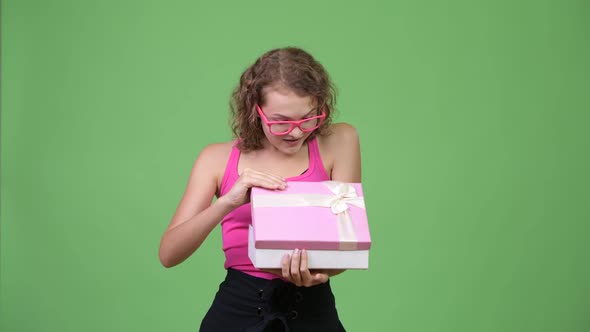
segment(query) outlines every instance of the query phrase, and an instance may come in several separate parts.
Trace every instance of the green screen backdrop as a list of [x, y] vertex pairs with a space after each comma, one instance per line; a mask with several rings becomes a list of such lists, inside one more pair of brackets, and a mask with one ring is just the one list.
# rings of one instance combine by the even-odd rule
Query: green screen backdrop
[[590, 331], [590, 244], [589, 145], [590, 6], [588, 1], [283, 1], [65, 1], [3, 0], [1, 10], [1, 72], [0, 331], [196, 331], [224, 275], [219, 227], [185, 263], [167, 270], [158, 261], [158, 243], [182, 195], [193, 161], [206, 144], [230, 140], [228, 98], [242, 71], [268, 49], [291, 45], [305, 48], [326, 66], [339, 90], [337, 121], [349, 122], [358, 128], [361, 140], [364, 187], [373, 242], [369, 271], [350, 271], [331, 279], [341, 319], [349, 331], [459, 332]]

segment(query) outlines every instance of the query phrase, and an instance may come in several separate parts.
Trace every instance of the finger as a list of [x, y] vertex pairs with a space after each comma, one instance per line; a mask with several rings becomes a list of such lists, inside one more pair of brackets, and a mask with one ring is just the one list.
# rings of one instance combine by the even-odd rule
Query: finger
[[270, 179], [282, 182], [286, 182], [286, 180], [285, 178], [278, 175], [277, 175], [270, 173], [264, 172], [260, 172], [256, 171], [256, 174], [259, 175], [270, 178]]
[[316, 273], [313, 277], [314, 284], [320, 284], [325, 283], [328, 281], [329, 277], [327, 274], [321, 273]]
[[265, 179], [254, 177], [249, 177], [251, 178], [244, 179], [243, 182], [245, 187], [248, 188], [257, 187], [274, 190], [276, 189], [280, 189], [283, 185], [279, 183], [270, 181]]
[[302, 248], [301, 253], [301, 260], [299, 270], [301, 275], [301, 279], [304, 286], [310, 286], [313, 282], [313, 278], [308, 268], [308, 254], [306, 250]]
[[273, 180], [280, 181], [286, 181], [286, 179], [280, 176], [270, 173], [257, 171], [252, 169], [246, 168], [245, 168], [242, 173], [243, 174], [247, 176], [254, 175], [264, 177], [266, 177]]
[[297, 286], [301, 286], [302, 284], [300, 270], [300, 251], [297, 249], [295, 249], [292, 256], [291, 261], [290, 271], [291, 277], [293, 281]]
[[282, 259], [281, 265], [282, 275], [284, 279], [291, 280], [290, 275], [290, 256], [289, 254], [285, 254]]
[[258, 174], [252, 174], [247, 176], [245, 180], [246, 180], [249, 186], [256, 186], [271, 189], [283, 189], [287, 184], [283, 181], [279, 180], [270, 178], [266, 176]]
[[274, 183], [278, 183], [286, 186], [287, 182], [285, 178], [271, 173], [262, 172], [256, 171], [252, 171], [251, 174], [256, 176], [260, 178], [264, 178]]

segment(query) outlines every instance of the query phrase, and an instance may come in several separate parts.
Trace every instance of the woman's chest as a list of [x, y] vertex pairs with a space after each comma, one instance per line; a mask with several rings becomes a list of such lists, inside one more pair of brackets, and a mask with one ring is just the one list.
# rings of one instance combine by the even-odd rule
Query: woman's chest
[[309, 158], [295, 158], [285, 159], [256, 155], [241, 155], [237, 167], [238, 174], [242, 174], [243, 170], [247, 168], [261, 172], [268, 173], [286, 178], [290, 178], [298, 176], [306, 172], [310, 166], [310, 162]]

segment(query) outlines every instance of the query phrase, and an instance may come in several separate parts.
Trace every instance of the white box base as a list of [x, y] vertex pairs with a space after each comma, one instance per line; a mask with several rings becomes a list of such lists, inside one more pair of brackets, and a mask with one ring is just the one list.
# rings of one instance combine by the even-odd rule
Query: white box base
[[[368, 269], [369, 250], [355, 250], [351, 251], [327, 250], [307, 250], [308, 256], [308, 269]], [[281, 268], [281, 263], [282, 257], [286, 254], [291, 254], [293, 250], [283, 249], [257, 249], [254, 247], [253, 228], [251, 225], [249, 229], [248, 254], [251, 261], [256, 268]]]

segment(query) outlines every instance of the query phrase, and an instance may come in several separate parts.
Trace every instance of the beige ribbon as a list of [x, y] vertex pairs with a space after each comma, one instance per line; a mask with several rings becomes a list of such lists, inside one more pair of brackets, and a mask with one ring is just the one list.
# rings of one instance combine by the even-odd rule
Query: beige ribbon
[[353, 224], [349, 212], [349, 204], [360, 208], [365, 209], [364, 199], [358, 196], [353, 186], [347, 183], [335, 181], [324, 181], [323, 184], [327, 186], [334, 195], [312, 194], [295, 194], [273, 195], [257, 195], [252, 198], [252, 208], [281, 207], [295, 207], [302, 206], [325, 207], [331, 208], [332, 213], [338, 215], [338, 231], [340, 244], [339, 250], [357, 250], [357, 239]]

